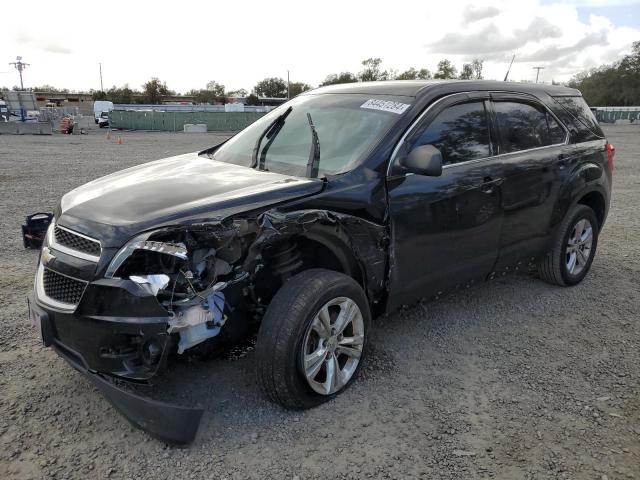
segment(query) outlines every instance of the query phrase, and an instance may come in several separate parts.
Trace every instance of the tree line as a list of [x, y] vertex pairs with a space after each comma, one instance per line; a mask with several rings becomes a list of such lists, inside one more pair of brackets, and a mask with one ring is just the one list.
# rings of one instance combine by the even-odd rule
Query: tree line
[[[633, 106], [640, 105], [640, 41], [633, 43], [632, 52], [616, 62], [577, 74], [566, 85], [580, 90], [588, 103], [593, 106]], [[433, 72], [426, 68], [410, 68], [401, 72], [391, 69], [383, 69], [381, 58], [368, 58], [361, 62], [362, 69], [358, 73], [346, 72], [328, 74], [319, 86], [366, 81], [432, 79], [482, 79], [483, 61], [475, 58], [471, 63], [464, 63], [459, 72], [451, 61], [447, 59], [441, 60]], [[196, 103], [224, 103], [229, 97], [246, 97], [248, 105], [259, 104], [259, 97], [282, 98], [293, 97], [312, 88], [309, 84], [302, 82], [287, 83], [283, 78], [269, 77], [258, 82], [250, 92], [244, 89], [227, 91], [225, 86], [215, 81], [208, 82], [204, 88], [190, 90], [185, 94], [194, 98]], [[138, 90], [130, 88], [128, 84], [120, 87], [114, 86], [105, 91], [89, 90], [95, 100], [108, 100], [122, 104], [160, 104], [165, 96], [176, 95], [176, 92], [168, 88], [165, 82], [153, 77]], [[70, 93], [66, 88], [56, 88], [50, 85], [43, 85], [28, 90], [41, 92]], [[7, 87], [1, 87], [0, 91], [8, 91]], [[15, 85], [12, 90], [20, 90]]]
[[[433, 73], [427, 68], [410, 68], [402, 73], [392, 69], [383, 69], [381, 58], [368, 58], [361, 62], [362, 70], [357, 73], [343, 72], [328, 75], [319, 86], [366, 81], [434, 79], [482, 79], [483, 62], [477, 59], [463, 65], [460, 74], [450, 60], [444, 59], [437, 64], [437, 68]], [[195, 103], [224, 103], [229, 97], [246, 97], [248, 105], [259, 105], [259, 97], [276, 98], [293, 97], [314, 87], [304, 82], [287, 82], [281, 77], [269, 77], [258, 82], [250, 92], [244, 89], [227, 91], [224, 85], [212, 80], [203, 89], [192, 89], [185, 94], [194, 98]], [[109, 100], [118, 104], [162, 104], [163, 97], [176, 95], [176, 92], [168, 88], [165, 82], [153, 77], [138, 90], [130, 88], [128, 84], [120, 87], [114, 86], [104, 91], [89, 90], [94, 100]], [[41, 92], [70, 93], [68, 89], [58, 89], [49, 85], [43, 85], [28, 90]], [[20, 90], [17, 86], [13, 90]], [[3, 86], [4, 91], [9, 90]]]
[[568, 82], [568, 86], [579, 89], [590, 106], [640, 106], [640, 40], [633, 43], [632, 50], [630, 54], [623, 57], [620, 61], [578, 74]]

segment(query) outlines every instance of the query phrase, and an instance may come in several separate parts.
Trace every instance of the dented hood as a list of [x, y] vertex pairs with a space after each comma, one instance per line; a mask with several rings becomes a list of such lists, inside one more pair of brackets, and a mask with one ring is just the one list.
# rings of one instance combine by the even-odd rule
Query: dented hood
[[203, 221], [216, 221], [231, 215], [256, 209], [319, 192], [323, 187], [323, 180], [296, 177], [253, 169], [217, 161], [192, 153], [156, 161], [130, 168], [92, 181], [66, 194], [62, 199], [57, 215], [59, 223], [102, 241], [103, 247], [119, 247], [137, 233], [161, 226]]

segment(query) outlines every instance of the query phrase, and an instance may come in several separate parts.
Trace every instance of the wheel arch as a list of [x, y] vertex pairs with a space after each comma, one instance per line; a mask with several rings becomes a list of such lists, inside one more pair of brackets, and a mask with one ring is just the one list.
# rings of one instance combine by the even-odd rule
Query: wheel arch
[[387, 272], [387, 252], [388, 234], [385, 226], [376, 224], [356, 216], [324, 210], [271, 211], [264, 214], [260, 223], [268, 225], [269, 239], [261, 245], [275, 246], [282, 242], [294, 241], [303, 259], [303, 269], [323, 268], [346, 274], [355, 280], [363, 289], [372, 307], [379, 304], [384, 296]]
[[598, 220], [598, 229], [600, 230], [605, 222], [606, 216], [606, 201], [604, 195], [598, 190], [592, 190], [579, 197], [575, 204], [580, 204], [585, 205], [591, 208], [595, 213]]
[[305, 268], [323, 268], [340, 272], [353, 278], [361, 287], [365, 288], [365, 274], [353, 251], [349, 246], [345, 239], [326, 231], [322, 229], [316, 229], [316, 231], [310, 231], [294, 237], [302, 254]]
[[596, 212], [600, 229], [604, 224], [608, 212], [609, 198], [608, 189], [604, 175], [604, 171], [602, 167], [595, 163], [590, 162], [580, 165], [562, 185], [557, 198], [551, 221], [552, 230], [555, 231], [570, 210], [577, 204], [583, 204], [588, 206]]

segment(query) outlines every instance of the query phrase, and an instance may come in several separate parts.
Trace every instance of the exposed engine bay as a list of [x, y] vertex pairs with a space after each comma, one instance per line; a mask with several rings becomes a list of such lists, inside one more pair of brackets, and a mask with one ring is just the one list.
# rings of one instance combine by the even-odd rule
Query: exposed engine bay
[[[304, 235], [311, 231], [329, 227], [334, 231], [344, 230], [342, 222], [349, 222], [352, 217], [340, 218], [326, 211], [308, 210], [282, 214], [271, 211], [253, 218], [230, 220], [213, 224], [203, 224], [162, 229], [134, 238], [115, 255], [107, 272], [106, 277], [130, 279], [155, 297], [167, 311], [170, 318], [167, 333], [178, 335], [177, 353], [181, 354], [189, 349], [205, 342], [209, 351], [230, 342], [239, 341], [256, 328], [268, 304], [283, 282], [302, 269], [312, 267], [322, 253], [314, 242], [307, 243]], [[385, 264], [383, 255], [379, 248], [385, 235], [381, 228], [360, 219], [354, 219], [350, 226], [351, 235], [344, 234], [344, 241], [363, 263], [353, 269], [366, 268], [372, 272], [367, 278], [375, 282], [367, 287], [378, 292], [382, 289]], [[352, 244], [351, 239], [354, 234], [360, 243]]]

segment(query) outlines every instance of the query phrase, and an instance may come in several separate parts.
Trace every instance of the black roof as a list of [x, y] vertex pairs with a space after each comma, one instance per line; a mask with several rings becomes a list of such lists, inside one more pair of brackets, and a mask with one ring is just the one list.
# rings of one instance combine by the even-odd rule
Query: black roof
[[313, 94], [333, 93], [342, 94], [353, 93], [375, 95], [385, 95], [419, 97], [438, 88], [445, 88], [449, 91], [507, 91], [529, 93], [546, 93], [552, 96], [577, 96], [581, 95], [580, 91], [567, 87], [537, 83], [506, 82], [483, 80], [396, 80], [392, 81], [363, 82], [340, 84], [317, 88], [305, 94]]

